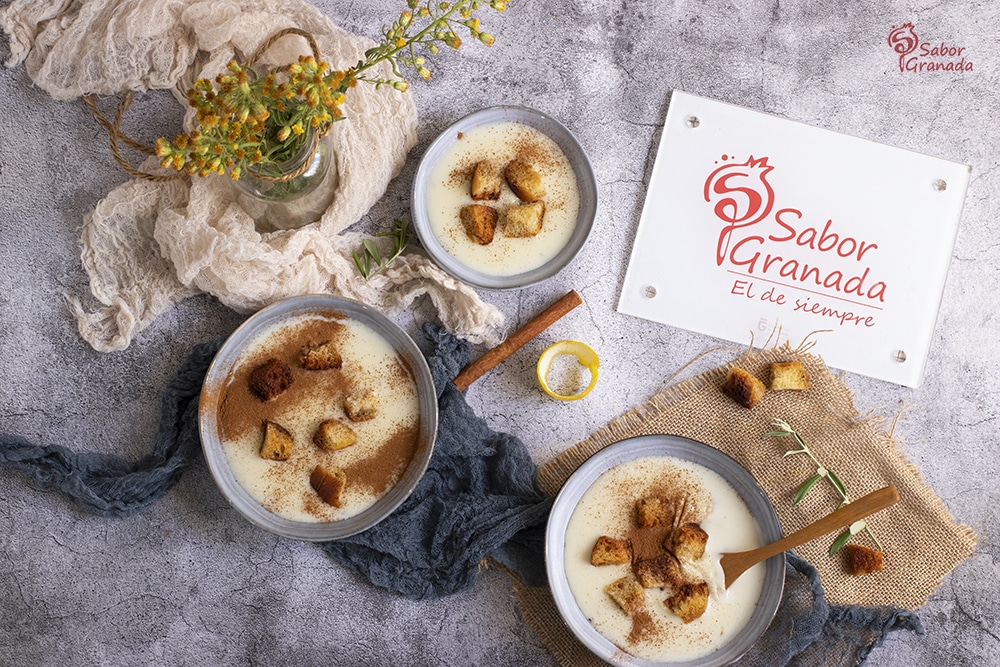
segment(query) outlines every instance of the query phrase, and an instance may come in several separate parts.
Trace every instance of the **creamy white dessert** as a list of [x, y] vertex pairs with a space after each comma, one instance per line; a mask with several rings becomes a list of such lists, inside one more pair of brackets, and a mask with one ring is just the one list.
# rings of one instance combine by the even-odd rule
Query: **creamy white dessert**
[[[218, 417], [221, 445], [238, 482], [256, 500], [276, 515], [297, 521], [322, 522], [344, 519], [368, 509], [397, 483], [413, 457], [418, 441], [419, 419], [417, 390], [412, 375], [390, 343], [369, 326], [333, 312], [305, 314], [271, 327], [258, 334], [242, 352], [228, 378], [219, 406]], [[284, 362], [290, 370], [292, 383], [274, 399], [264, 401], [251, 390], [249, 378], [254, 369], [273, 358]], [[338, 508], [323, 501], [310, 484], [310, 475], [317, 465], [346, 472], [346, 482]], [[312, 441], [320, 423], [336, 418], [357, 433], [357, 443], [334, 451], [323, 450]], [[280, 425], [293, 436], [292, 455], [286, 460], [271, 460], [260, 457], [265, 419]], [[342, 359], [342, 367], [311, 371], [301, 367], [302, 350], [331, 340]], [[373, 392], [377, 402], [374, 417], [352, 422], [343, 405], [348, 396], [363, 397]]]
[[[764, 564], [752, 567], [726, 591], [718, 554], [760, 547], [760, 533], [749, 510], [734, 489], [717, 473], [697, 464], [670, 457], [645, 457], [621, 464], [603, 473], [584, 494], [568, 522], [565, 541], [565, 568], [569, 586], [580, 609], [599, 632], [625, 652], [638, 657], [667, 663], [691, 660], [712, 653], [731, 639], [751, 618], [763, 586]], [[650, 555], [670, 531], [670, 526], [641, 529], [636, 524], [635, 500], [652, 496], [683, 500], [683, 522], [698, 523], [709, 535], [703, 558], [681, 565], [685, 580], [706, 581], [709, 589], [709, 603], [703, 615], [686, 624], [664, 604], [674, 593], [671, 587], [644, 589], [645, 600], [639, 613], [627, 614], [606, 592], [607, 585], [632, 573], [632, 564], [592, 566], [591, 551], [600, 536], [631, 539], [636, 553]]]
[[[479, 127], [461, 134], [432, 169], [427, 187], [427, 213], [431, 229], [444, 249], [464, 265], [490, 276], [510, 276], [538, 268], [556, 256], [569, 241], [576, 226], [580, 200], [575, 174], [565, 154], [551, 138], [538, 130], [518, 122], [504, 122]], [[499, 200], [475, 201], [471, 194], [471, 178], [476, 162], [488, 159], [499, 172], [516, 157], [528, 163], [539, 173], [546, 192], [541, 230], [536, 236], [514, 237], [504, 234], [505, 213], [508, 208], [522, 203], [507, 184], [503, 183]], [[480, 245], [470, 238], [460, 220], [461, 208], [472, 204], [487, 205], [497, 209], [499, 220], [493, 241], [487, 245]]]

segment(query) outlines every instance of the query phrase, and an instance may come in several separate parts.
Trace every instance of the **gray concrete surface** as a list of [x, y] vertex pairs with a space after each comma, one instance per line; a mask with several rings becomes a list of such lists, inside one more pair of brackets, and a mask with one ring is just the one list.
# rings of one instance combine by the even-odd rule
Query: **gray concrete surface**
[[[473, 45], [441, 58], [432, 81], [413, 85], [421, 117], [419, 144], [384, 198], [358, 226], [374, 230], [407, 211], [409, 184], [422, 150], [445, 125], [476, 108], [503, 103], [527, 104], [553, 115], [575, 132], [594, 162], [602, 198], [594, 238], [574, 264], [550, 282], [527, 290], [484, 294], [517, 325], [571, 287], [582, 293], [586, 304], [472, 388], [469, 400], [493, 426], [522, 437], [540, 464], [652, 394], [689, 359], [719, 341], [617, 314], [615, 307], [671, 89], [675, 88], [975, 166], [922, 388], [909, 389], [855, 375], [845, 376], [861, 410], [893, 415], [902, 403], [912, 406], [898, 428], [907, 453], [958, 520], [969, 524], [982, 538], [976, 554], [951, 574], [919, 613], [927, 635], [896, 634], [868, 660], [868, 665], [1000, 665], [997, 453], [998, 385], [997, 310], [1000, 305], [1000, 172], [996, 168], [1000, 143], [997, 26], [1000, 6], [987, 1], [789, 2], [512, 0], [505, 16], [487, 21], [498, 42], [490, 51]], [[545, 647], [522, 621], [505, 575], [487, 571], [470, 592], [437, 601], [416, 603], [375, 589], [333, 565], [315, 546], [272, 537], [253, 527], [226, 504], [201, 462], [161, 502], [133, 518], [110, 520], [83, 515], [54, 494], [35, 491], [20, 474], [0, 469], [0, 665], [174, 664], [553, 665]], [[231, 330], [242, 318], [206, 296], [192, 298], [160, 318], [123, 353], [99, 354], [79, 338], [64, 295], [87, 296], [87, 280], [78, 257], [82, 216], [126, 176], [110, 162], [104, 133], [81, 103], [55, 103], [18, 69], [0, 70], [0, 430], [42, 442], [139, 458], [147, 450], [157, 422], [159, 391], [192, 346]], [[545, 397], [534, 384], [533, 364], [546, 341], [569, 337], [588, 341], [602, 354], [602, 381], [586, 401], [559, 404]], [[889, 29], [911, 20], [928, 39], [966, 46], [973, 72], [901, 73], [885, 41]], [[322, 0], [320, 9], [349, 30], [374, 37], [395, 11], [374, 0]], [[180, 114], [166, 93], [139, 99], [132, 130], [147, 140], [174, 131]], [[425, 303], [400, 321], [410, 328], [432, 314]]]

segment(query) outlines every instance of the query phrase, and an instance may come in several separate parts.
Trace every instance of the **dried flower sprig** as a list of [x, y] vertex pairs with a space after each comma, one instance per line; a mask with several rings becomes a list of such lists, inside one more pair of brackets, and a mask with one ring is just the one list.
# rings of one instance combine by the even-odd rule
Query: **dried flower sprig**
[[[822, 464], [805, 442], [801, 435], [784, 420], [776, 418], [771, 421], [775, 429], [765, 434], [765, 437], [779, 437], [792, 436], [800, 448], [785, 452], [784, 457], [800, 454], [806, 454], [816, 467], [816, 472], [798, 487], [793, 497], [793, 504], [800, 502], [819, 481], [824, 479], [834, 488], [841, 498], [838, 508], [850, 503], [850, 499], [845, 484], [830, 468]], [[853, 536], [864, 530], [870, 535], [881, 550], [882, 546], [864, 519], [853, 523], [840, 534], [832, 544], [828, 553], [832, 556], [842, 549]]]
[[[418, 49], [425, 48], [432, 54], [437, 53], [441, 43], [457, 50], [461, 44], [460, 31], [467, 30], [471, 36], [489, 47], [494, 41], [493, 35], [480, 29], [480, 23], [473, 13], [485, 5], [501, 13], [506, 8], [507, 0], [458, 0], [450, 2], [407, 0], [407, 7], [391, 25], [383, 28], [383, 39], [377, 46], [368, 49], [356, 65], [344, 71], [331, 71], [327, 63], [307, 55], [284, 68], [262, 75], [249, 66], [232, 61], [214, 83], [204, 78], [196, 82], [187, 99], [197, 113], [198, 129], [177, 135], [171, 140], [161, 137], [156, 141], [156, 152], [162, 166], [201, 176], [228, 172], [235, 181], [247, 170], [271, 176], [280, 174], [279, 164], [294, 156], [303, 146], [308, 128], [313, 127], [320, 135], [329, 130], [330, 125], [344, 117], [341, 108], [348, 90], [361, 81], [405, 91], [409, 86], [400, 68], [412, 68], [419, 77], [426, 80], [432, 75]], [[391, 64], [392, 78], [371, 77], [372, 68], [383, 62]]]
[[360, 256], [356, 249], [353, 253], [353, 258], [358, 269], [362, 276], [367, 280], [389, 266], [405, 250], [411, 231], [408, 221], [404, 219], [395, 219], [390, 231], [378, 233], [375, 237], [392, 237], [392, 244], [390, 255], [384, 259], [376, 242], [371, 239], [364, 239]]

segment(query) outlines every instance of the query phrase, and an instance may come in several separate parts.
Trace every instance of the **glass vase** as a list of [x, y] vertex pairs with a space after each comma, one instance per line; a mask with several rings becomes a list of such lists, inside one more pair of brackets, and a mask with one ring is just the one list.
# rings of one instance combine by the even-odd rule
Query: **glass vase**
[[238, 181], [234, 181], [236, 200], [255, 222], [258, 231], [263, 232], [298, 228], [319, 220], [332, 202], [338, 182], [338, 175], [331, 132], [318, 137], [311, 127], [301, 149], [287, 161], [278, 164], [274, 174], [246, 170]]

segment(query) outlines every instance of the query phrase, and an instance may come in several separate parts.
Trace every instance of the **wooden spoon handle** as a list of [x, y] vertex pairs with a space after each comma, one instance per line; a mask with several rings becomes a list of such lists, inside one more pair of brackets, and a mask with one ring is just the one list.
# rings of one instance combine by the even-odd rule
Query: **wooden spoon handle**
[[899, 500], [899, 494], [894, 486], [888, 486], [868, 494], [846, 505], [824, 517], [773, 543], [752, 551], [758, 558], [757, 562], [791, 549], [838, 529], [849, 525], [878, 511], [890, 506]]

